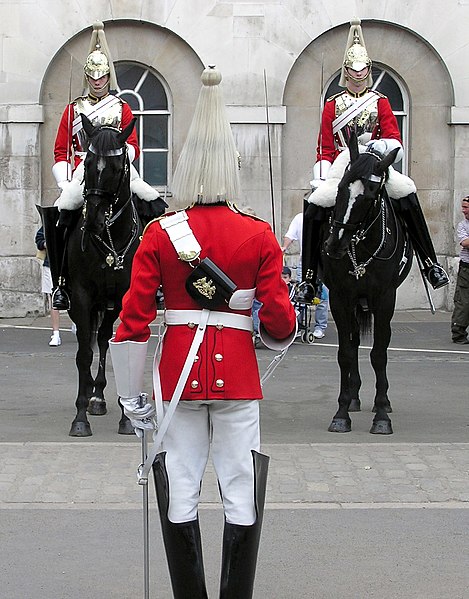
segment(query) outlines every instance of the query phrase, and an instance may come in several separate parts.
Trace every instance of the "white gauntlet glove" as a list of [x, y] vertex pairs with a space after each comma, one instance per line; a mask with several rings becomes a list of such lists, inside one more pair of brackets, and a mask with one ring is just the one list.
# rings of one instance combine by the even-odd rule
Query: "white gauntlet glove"
[[148, 395], [142, 392], [145, 362], [148, 342], [135, 342], [131, 341], [117, 342], [110, 340], [109, 345], [115, 376], [117, 393], [125, 414], [130, 420], [135, 429], [136, 435], [141, 436], [143, 430], [154, 430], [156, 426], [153, 417], [155, 413], [154, 401], [148, 402]]
[[393, 150], [397, 148], [400, 149], [396, 156], [395, 162], [399, 162], [403, 157], [403, 153], [402, 146], [398, 140], [385, 138], [376, 139], [369, 141], [366, 145], [368, 149], [378, 152], [384, 156], [386, 156]]
[[156, 424], [154, 418], [153, 418], [156, 412], [154, 402], [147, 402], [148, 397], [147, 394], [143, 393], [138, 397], [128, 398], [120, 398], [120, 402], [123, 408], [124, 413], [129, 419], [136, 432], [137, 436], [141, 437], [143, 430], [150, 430], [152, 431], [156, 429]]
[[326, 178], [331, 166], [330, 162], [326, 160], [320, 160], [314, 164], [313, 169], [313, 178], [310, 182], [311, 186], [315, 189], [319, 187], [323, 183]]

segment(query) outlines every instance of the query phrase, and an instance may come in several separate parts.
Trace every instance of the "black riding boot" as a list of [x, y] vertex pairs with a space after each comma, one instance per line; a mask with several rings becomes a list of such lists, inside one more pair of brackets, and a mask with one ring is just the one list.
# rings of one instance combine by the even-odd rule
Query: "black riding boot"
[[254, 469], [255, 501], [257, 516], [255, 523], [250, 526], [235, 525], [225, 522], [223, 541], [222, 566], [220, 588], [220, 599], [251, 599], [253, 592], [257, 558], [263, 518], [269, 457], [252, 450]]
[[301, 253], [302, 261], [302, 278], [307, 288], [304, 293], [306, 302], [312, 300], [316, 294], [318, 285], [319, 273], [322, 267], [321, 257], [322, 228], [327, 219], [327, 212], [324, 208], [308, 202], [304, 200], [303, 232]]
[[434, 289], [441, 288], [449, 283], [448, 275], [438, 262], [428, 228], [416, 194], [413, 193], [408, 196], [400, 199], [396, 201], [397, 211], [402, 217], [407, 228], [412, 245], [420, 260], [424, 274]]
[[41, 214], [46, 242], [46, 246], [50, 267], [53, 286], [52, 297], [52, 308], [59, 310], [68, 310], [70, 306], [69, 294], [65, 286], [65, 278], [64, 274], [66, 246], [66, 229], [59, 223], [60, 215], [58, 208], [54, 206], [50, 207], [40, 207], [39, 210]]
[[173, 523], [168, 519], [169, 497], [169, 483], [165, 463], [165, 452], [157, 455], [153, 464], [153, 470], [163, 538], [173, 591], [174, 599], [207, 599], [200, 531], [198, 519], [190, 522], [178, 523]]

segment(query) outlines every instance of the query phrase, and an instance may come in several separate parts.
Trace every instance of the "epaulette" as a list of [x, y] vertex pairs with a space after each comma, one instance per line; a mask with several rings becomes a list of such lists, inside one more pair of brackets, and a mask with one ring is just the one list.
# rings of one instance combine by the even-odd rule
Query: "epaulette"
[[183, 209], [179, 210], [175, 210], [168, 212], [166, 212], [162, 215], [158, 217], [153, 219], [147, 223], [141, 235], [141, 239], [143, 236], [149, 227], [151, 225], [161, 220], [166, 217], [177, 213], [178, 212], [185, 210], [186, 209]]
[[369, 90], [372, 91], [378, 96], [381, 98], [387, 98], [387, 96], [376, 90]]
[[264, 222], [269, 222], [250, 212], [248, 212], [244, 211], [235, 204], [233, 203], [229, 203], [229, 207], [235, 212], [240, 214], [244, 216], [247, 216], [259, 221]]
[[345, 90], [342, 91], [337, 93], [326, 99], [326, 102], [329, 102], [334, 100], [338, 97], [344, 94]]
[[87, 99], [87, 96], [79, 96], [77, 97], [73, 100], [72, 100], [71, 104], [76, 104], [79, 100], [83, 100], [82, 101]]
[[145, 234], [145, 232], [148, 228], [149, 226], [154, 224], [155, 223], [168, 216], [172, 216], [173, 214], [177, 214], [178, 212], [182, 212], [185, 210], [190, 210], [191, 207], [192, 209], [193, 204], [192, 204], [186, 208], [182, 208], [179, 210], [171, 210], [170, 212], [166, 212], [160, 216], [156, 217], [158, 218], [153, 218], [151, 221], [146, 224], [141, 235], [140, 234], [140, 239], [142, 239]]

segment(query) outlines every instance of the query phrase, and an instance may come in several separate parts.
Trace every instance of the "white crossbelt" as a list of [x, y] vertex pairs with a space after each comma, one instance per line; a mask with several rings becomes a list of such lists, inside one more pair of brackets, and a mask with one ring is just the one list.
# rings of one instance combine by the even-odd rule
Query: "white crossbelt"
[[[233, 313], [229, 313], [217, 311], [210, 311], [206, 326], [214, 326], [220, 328], [228, 327], [253, 332], [252, 317]], [[164, 316], [165, 325], [199, 325], [202, 314], [202, 310], [166, 310]]]

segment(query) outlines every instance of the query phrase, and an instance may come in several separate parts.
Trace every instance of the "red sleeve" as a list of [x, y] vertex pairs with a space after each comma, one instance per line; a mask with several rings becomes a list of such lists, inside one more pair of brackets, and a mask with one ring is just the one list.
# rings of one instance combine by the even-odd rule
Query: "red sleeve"
[[151, 233], [152, 227], [160, 226], [156, 223], [146, 231], [134, 257], [132, 265], [131, 282], [129, 289], [123, 299], [123, 306], [120, 315], [121, 323], [118, 328], [114, 340], [118, 342], [130, 340], [141, 342], [147, 341], [150, 336], [150, 330], [149, 326], [155, 318], [157, 313], [156, 300], [156, 294], [161, 282], [161, 276], [156, 235]]
[[270, 229], [265, 232], [261, 254], [261, 262], [256, 281], [256, 297], [262, 304], [259, 313], [259, 318], [269, 335], [275, 339], [284, 339], [290, 335], [296, 326], [296, 315], [289, 296], [289, 289], [281, 277], [283, 265], [283, 255], [277, 240]]
[[333, 129], [332, 124], [335, 118], [335, 100], [330, 100], [325, 103], [322, 115], [321, 124], [321, 130], [318, 136], [318, 140], [316, 161], [322, 160], [326, 160], [332, 163], [337, 155], [337, 152], [334, 141]]
[[72, 124], [74, 117], [74, 112], [73, 105], [69, 104], [65, 109], [60, 120], [56, 136], [54, 148], [54, 161], [57, 162], [70, 160], [72, 141]]
[[[122, 130], [130, 123], [134, 116], [130, 107], [126, 102], [123, 102], [122, 109]], [[127, 140], [127, 142], [134, 147], [135, 151], [135, 160], [140, 156], [140, 150], [137, 137], [136, 128], [134, 127], [131, 134]]]
[[402, 144], [401, 136], [396, 118], [392, 111], [391, 106], [387, 97], [380, 97], [378, 101], [378, 125], [373, 132], [372, 137], [374, 139], [384, 138], [391, 139], [395, 139]]

